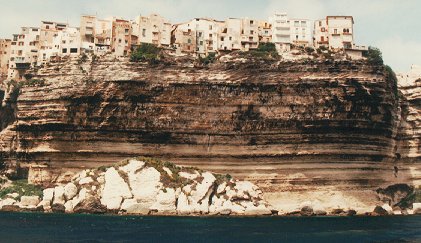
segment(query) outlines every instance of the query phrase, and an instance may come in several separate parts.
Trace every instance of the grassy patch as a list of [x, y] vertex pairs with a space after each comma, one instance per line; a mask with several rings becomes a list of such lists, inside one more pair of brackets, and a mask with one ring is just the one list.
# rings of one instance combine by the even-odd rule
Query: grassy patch
[[19, 201], [22, 196], [38, 196], [41, 198], [43, 193], [43, 189], [39, 186], [33, 185], [28, 183], [26, 179], [22, 180], [19, 180], [13, 181], [11, 186], [0, 190], [0, 198], [4, 198], [7, 194], [14, 193], [18, 193], [19, 195], [17, 199], [18, 199]]

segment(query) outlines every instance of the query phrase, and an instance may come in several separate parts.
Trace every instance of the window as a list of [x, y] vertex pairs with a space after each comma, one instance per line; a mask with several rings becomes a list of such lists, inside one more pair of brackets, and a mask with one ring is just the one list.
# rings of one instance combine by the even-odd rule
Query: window
[[125, 29], [125, 34], [129, 34], [129, 29]]
[[294, 26], [297, 27], [300, 25], [299, 22], [300, 21], [294, 21]]
[[325, 32], [326, 30], [323, 26], [321, 29], [321, 32]]
[[67, 48], [63, 48], [62, 51], [62, 53], [67, 53]]
[[211, 34], [209, 34], [209, 38], [212, 38], [213, 35]]
[[119, 43], [122, 43], [122, 39], [119, 39]]
[[254, 33], [253, 29], [252, 31], [251, 29], [250, 34], [253, 35]]
[[199, 32], [198, 35], [200, 37], [202, 37], [202, 32]]
[[66, 44], [66, 40], [64, 40], [63, 39], [62, 44]]
[[212, 30], [213, 26], [212, 28], [212, 25], [209, 25], [209, 30]]
[[46, 29], [49, 29], [49, 25], [46, 25]]
[[70, 53], [78, 53], [78, 48], [70, 48]]
[[203, 40], [202, 42], [201, 40], [199, 45], [203, 45]]
[[224, 41], [224, 37], [221, 37], [221, 41]]
[[188, 39], [188, 44], [191, 44], [191, 39]]
[[145, 37], [146, 35], [146, 29], [142, 29], [142, 36]]
[[252, 20], [250, 20], [250, 25], [253, 25], [254, 23], [254, 21]]
[[322, 21], [319, 21], [319, 27], [321, 27], [322, 23]]
[[232, 39], [231, 35], [229, 38], [230, 42]]
[[337, 34], [338, 30], [337, 32], [337, 29], [334, 29], [334, 34]]

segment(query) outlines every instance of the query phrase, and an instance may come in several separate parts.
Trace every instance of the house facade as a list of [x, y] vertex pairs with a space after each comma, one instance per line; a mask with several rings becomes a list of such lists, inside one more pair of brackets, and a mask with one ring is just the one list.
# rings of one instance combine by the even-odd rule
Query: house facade
[[132, 26], [133, 30], [132, 35], [136, 36], [137, 40], [136, 43], [132, 43], [138, 45], [142, 43], [145, 43], [157, 45], [159, 47], [169, 47], [171, 43], [171, 35], [172, 25], [162, 17], [157, 14], [152, 14], [148, 16], [140, 16], [136, 17], [135, 21], [133, 21]]
[[260, 32], [258, 33], [259, 39], [259, 43], [265, 43], [272, 42], [272, 26], [269, 22], [265, 21], [259, 21], [258, 31]]
[[275, 45], [278, 52], [286, 52], [290, 50], [291, 35], [291, 31], [290, 20], [288, 19], [288, 15], [285, 13], [275, 13], [274, 15], [269, 18], [269, 23], [271, 24], [272, 28], [272, 41]]
[[7, 72], [9, 67], [9, 63], [11, 48], [11, 40], [9, 39], [0, 39], [0, 77], [7, 76]]
[[115, 19], [112, 24], [112, 34], [111, 51], [113, 52], [115, 56], [120, 57], [129, 55], [131, 51], [132, 39], [132, 25], [131, 25], [130, 21], [122, 19]]
[[313, 41], [312, 28], [313, 22], [307, 19], [291, 19], [289, 20], [290, 24], [290, 42], [295, 45], [308, 47], [313, 46]]
[[8, 77], [10, 79], [22, 80], [24, 79], [23, 75], [26, 70], [37, 65], [39, 45], [40, 35], [40, 28], [36, 27], [21, 27], [21, 33], [13, 35], [13, 38], [11, 42], [11, 47], [9, 64]]

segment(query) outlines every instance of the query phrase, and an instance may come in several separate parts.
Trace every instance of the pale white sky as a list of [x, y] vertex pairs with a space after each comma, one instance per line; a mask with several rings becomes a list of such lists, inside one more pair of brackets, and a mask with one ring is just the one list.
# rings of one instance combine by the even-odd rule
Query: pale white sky
[[206, 0], [72, 0], [0, 0], [1, 11], [0, 18], [0, 38], [10, 38], [13, 33], [18, 33], [21, 26], [39, 26], [41, 20], [49, 20], [67, 22], [74, 26], [79, 26], [79, 19], [81, 14], [96, 14], [101, 17], [117, 16], [131, 19], [140, 14], [145, 15], [152, 13], [157, 13], [169, 19], [172, 23], [183, 22], [195, 17], [210, 17], [223, 20], [228, 17], [246, 17], [264, 19], [275, 12], [286, 12], [292, 17], [314, 19], [322, 18], [327, 15], [353, 15], [355, 20], [355, 30], [356, 44], [378, 46], [383, 52], [385, 62], [390, 65], [397, 71], [407, 71], [411, 64], [421, 64], [421, 1], [415, 0]]

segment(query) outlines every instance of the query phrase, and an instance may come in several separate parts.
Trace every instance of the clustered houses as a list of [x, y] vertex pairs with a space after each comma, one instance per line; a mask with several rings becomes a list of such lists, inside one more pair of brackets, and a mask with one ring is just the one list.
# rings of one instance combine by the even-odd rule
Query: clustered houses
[[198, 56], [206, 56], [212, 53], [227, 52], [237, 50], [247, 51], [258, 48], [260, 43], [274, 43], [279, 53], [289, 52], [293, 46], [313, 47], [317, 48], [324, 47], [336, 50], [343, 50], [353, 58], [361, 58], [363, 53], [368, 48], [355, 45], [354, 41], [353, 28], [354, 21], [352, 16], [328, 16], [322, 20], [313, 21], [306, 19], [289, 18], [286, 13], [276, 13], [266, 21], [246, 18], [229, 18], [223, 21], [207, 18], [196, 18], [187, 22], [173, 25], [162, 17], [156, 14], [152, 14], [148, 16], [139, 16], [130, 21], [120, 18], [113, 18], [100, 19], [96, 16], [86, 15], [81, 16], [80, 27], [71, 27], [67, 24], [48, 21], [42, 21], [41, 27], [23, 27], [20, 34], [15, 34], [11, 40], [0, 40], [0, 76], [7, 76], [7, 78], [21, 80], [26, 69], [68, 56], [78, 56], [84, 53], [89, 52], [99, 55], [111, 53], [117, 57], [128, 56], [134, 48], [144, 43], [153, 44], [173, 52], [178, 55], [187, 54]]

